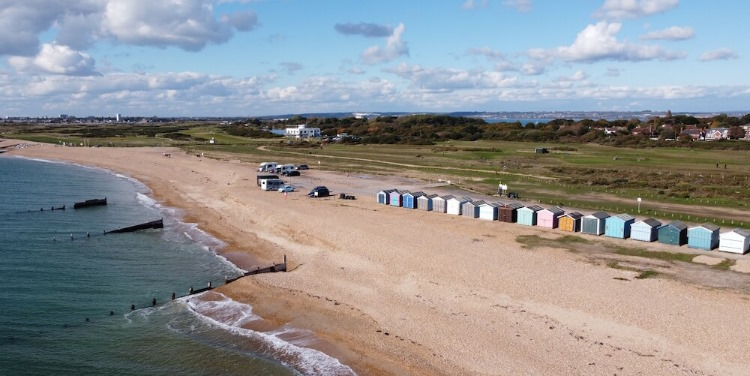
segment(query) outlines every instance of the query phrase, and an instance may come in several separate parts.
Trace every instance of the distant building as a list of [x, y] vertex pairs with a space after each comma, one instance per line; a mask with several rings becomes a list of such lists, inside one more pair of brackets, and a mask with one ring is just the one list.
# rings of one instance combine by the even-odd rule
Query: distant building
[[121, 122], [122, 118], [121, 119], [121, 114], [117, 113], [115, 117], [116, 117], [116, 122]]
[[717, 140], [726, 139], [728, 138], [728, 134], [729, 128], [715, 128], [707, 130], [705, 139], [708, 140]]
[[321, 133], [320, 128], [309, 128], [304, 124], [291, 127], [287, 127], [285, 134], [287, 137], [302, 138], [321, 138]]

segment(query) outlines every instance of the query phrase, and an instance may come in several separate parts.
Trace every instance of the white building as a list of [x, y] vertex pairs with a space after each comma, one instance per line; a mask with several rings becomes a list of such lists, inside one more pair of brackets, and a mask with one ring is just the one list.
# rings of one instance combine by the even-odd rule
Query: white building
[[121, 114], [117, 113], [116, 116], [116, 122], [121, 122], [122, 118], [121, 120]]
[[285, 133], [287, 137], [302, 138], [317, 138], [321, 137], [320, 128], [308, 128], [308, 127], [304, 124], [291, 127], [287, 127]]

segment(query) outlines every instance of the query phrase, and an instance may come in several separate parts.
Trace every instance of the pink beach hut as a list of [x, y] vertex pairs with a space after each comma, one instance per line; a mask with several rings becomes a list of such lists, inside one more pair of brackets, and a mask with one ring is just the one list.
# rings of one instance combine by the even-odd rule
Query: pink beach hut
[[558, 207], [552, 207], [552, 208], [540, 210], [537, 214], [537, 226], [549, 228], [557, 228], [559, 223], [559, 217], [565, 214], [564, 210]]

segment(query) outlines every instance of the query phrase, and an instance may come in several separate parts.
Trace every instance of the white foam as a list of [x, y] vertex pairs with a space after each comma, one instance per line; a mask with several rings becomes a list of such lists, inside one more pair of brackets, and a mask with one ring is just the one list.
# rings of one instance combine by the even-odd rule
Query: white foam
[[260, 318], [252, 312], [252, 306], [234, 301], [222, 294], [211, 291], [211, 300], [204, 300], [200, 298], [206, 293], [186, 299], [180, 299], [187, 304], [189, 311], [208, 324], [225, 330], [235, 334], [261, 341], [267, 345], [270, 353], [268, 355], [274, 358], [283, 358], [282, 363], [297, 370], [306, 375], [357, 375], [351, 368], [341, 363], [336, 359], [320, 351], [302, 346], [283, 340], [279, 336], [293, 332], [295, 329], [287, 327], [277, 331], [266, 333], [243, 328], [241, 325]]

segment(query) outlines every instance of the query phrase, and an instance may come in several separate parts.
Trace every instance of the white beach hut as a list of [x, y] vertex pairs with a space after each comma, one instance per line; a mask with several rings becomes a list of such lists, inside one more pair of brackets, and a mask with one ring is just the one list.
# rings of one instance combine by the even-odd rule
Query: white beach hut
[[742, 229], [735, 229], [719, 235], [720, 240], [718, 249], [721, 251], [742, 254], [748, 252], [750, 245], [750, 232]]
[[501, 204], [499, 203], [484, 203], [479, 206], [479, 218], [485, 220], [489, 220], [491, 221], [498, 220], [498, 209]]
[[447, 214], [458, 215], [462, 215], [462, 208], [463, 204], [472, 201], [466, 197], [452, 197], [446, 201], [447, 206], [446, 211]]

